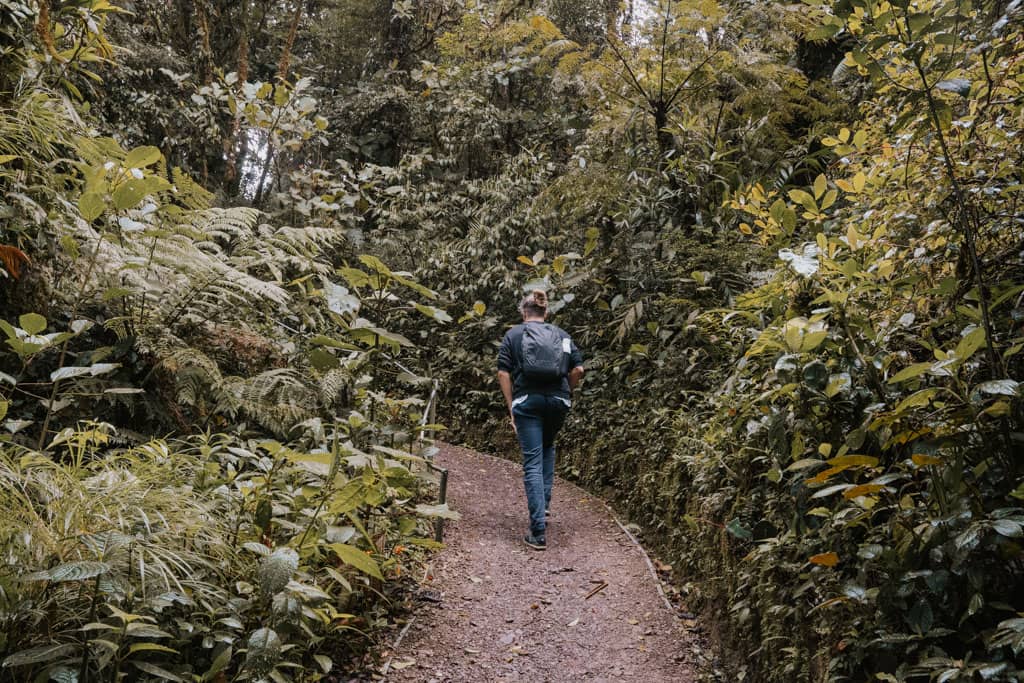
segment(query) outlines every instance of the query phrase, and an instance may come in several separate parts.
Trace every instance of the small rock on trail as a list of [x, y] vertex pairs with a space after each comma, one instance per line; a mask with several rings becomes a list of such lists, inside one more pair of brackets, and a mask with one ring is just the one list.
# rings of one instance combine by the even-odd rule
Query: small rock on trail
[[641, 553], [616, 524], [601, 501], [559, 479], [555, 484], [547, 533], [548, 550], [537, 552], [522, 544], [528, 521], [520, 465], [446, 444], [437, 456], [438, 464], [449, 469], [449, 503], [463, 518], [446, 526], [445, 547], [434, 559], [434, 581], [426, 587], [441, 600], [425, 602], [392, 658], [387, 680], [411, 682], [556, 681], [629, 681], [689, 683], [696, 679], [689, 658], [693, 638], [663, 603]]

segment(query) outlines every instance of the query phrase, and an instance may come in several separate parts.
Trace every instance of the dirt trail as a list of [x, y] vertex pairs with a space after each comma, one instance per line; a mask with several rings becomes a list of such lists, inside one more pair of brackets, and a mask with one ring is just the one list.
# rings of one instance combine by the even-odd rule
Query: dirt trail
[[394, 654], [386, 680], [427, 682], [544, 681], [630, 681], [688, 683], [696, 679], [689, 661], [693, 639], [662, 601], [640, 550], [623, 533], [600, 500], [561, 480], [556, 481], [547, 533], [548, 550], [539, 553], [521, 543], [528, 522], [520, 465], [460, 448], [445, 445], [436, 460], [450, 470], [449, 502], [463, 517], [446, 528], [446, 547], [434, 560], [433, 585], [438, 602], [424, 604]]

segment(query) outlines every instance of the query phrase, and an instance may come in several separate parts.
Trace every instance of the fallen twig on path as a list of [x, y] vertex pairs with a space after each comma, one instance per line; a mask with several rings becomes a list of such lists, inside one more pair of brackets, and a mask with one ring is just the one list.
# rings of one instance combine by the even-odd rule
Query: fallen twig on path
[[396, 651], [405, 635], [409, 630], [416, 619], [414, 615], [406, 624], [401, 631], [393, 644], [391, 649], [392, 651], [381, 671], [382, 680], [387, 677], [393, 661]]
[[675, 609], [667, 597], [662, 586], [661, 580], [658, 576], [653, 564], [642, 545], [638, 541], [632, 533], [622, 524], [614, 513], [609, 505], [605, 502], [605, 506], [615, 522], [623, 532], [632, 542], [642, 555], [654, 580], [659, 595], [670, 612], [677, 616]]
[[599, 585], [590, 591], [584, 598], [586, 600], [590, 599], [590, 598], [607, 588], [609, 584], [607, 582], [601, 581]]

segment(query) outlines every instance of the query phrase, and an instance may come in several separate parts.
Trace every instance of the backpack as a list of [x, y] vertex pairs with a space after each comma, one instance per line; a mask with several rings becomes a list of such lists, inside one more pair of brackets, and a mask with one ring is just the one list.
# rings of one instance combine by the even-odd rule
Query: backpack
[[568, 367], [572, 341], [556, 327], [548, 323], [532, 323], [524, 325], [521, 346], [522, 374], [528, 379], [538, 381], [557, 381], [568, 374]]

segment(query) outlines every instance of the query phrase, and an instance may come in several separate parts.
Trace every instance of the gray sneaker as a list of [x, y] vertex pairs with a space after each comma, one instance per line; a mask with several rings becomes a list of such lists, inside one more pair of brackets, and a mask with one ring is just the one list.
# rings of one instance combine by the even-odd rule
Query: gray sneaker
[[526, 545], [535, 550], [541, 551], [546, 550], [546, 541], [544, 536], [535, 536], [532, 534], [527, 534], [523, 540]]

